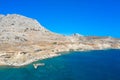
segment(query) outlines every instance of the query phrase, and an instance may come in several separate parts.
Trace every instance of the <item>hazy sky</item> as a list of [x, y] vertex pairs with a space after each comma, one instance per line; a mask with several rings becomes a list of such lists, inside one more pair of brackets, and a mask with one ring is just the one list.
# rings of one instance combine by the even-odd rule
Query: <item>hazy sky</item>
[[106, 35], [120, 38], [120, 0], [0, 0], [0, 13], [3, 14], [8, 14], [14, 13], [19, 14], [33, 18], [37, 19], [42, 25], [51, 30], [58, 33], [66, 34], [79, 33], [85, 35], [91, 35], [106, 36]]

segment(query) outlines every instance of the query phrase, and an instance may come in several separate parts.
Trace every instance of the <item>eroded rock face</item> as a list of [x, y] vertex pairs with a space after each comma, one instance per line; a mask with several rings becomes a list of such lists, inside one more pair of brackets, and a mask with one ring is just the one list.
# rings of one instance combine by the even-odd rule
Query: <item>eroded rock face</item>
[[0, 65], [5, 65], [20, 66], [25, 65], [32, 62], [37, 60], [55, 56], [59, 55], [58, 52], [69, 51], [73, 51], [77, 50], [81, 51], [86, 50], [94, 50], [99, 49], [97, 50], [104, 49], [112, 48], [115, 49], [120, 49], [120, 40], [109, 37], [102, 37], [88, 36], [88, 37], [78, 34], [74, 34], [71, 36], [65, 36], [58, 34], [52, 32], [48, 30], [38, 23], [37, 20], [26, 17], [21, 15], [14, 14], [11, 14], [7, 15], [0, 15]]
[[1, 15], [0, 18], [1, 19], [0, 22], [0, 42], [22, 42], [32, 40], [29, 38], [33, 38], [35, 36], [44, 36], [50, 34], [51, 34], [53, 33], [49, 31], [43, 27], [34, 19], [28, 18], [20, 15], [14, 14], [10, 15], [6, 15], [6, 16]]
[[[15, 14], [11, 14], [13, 15], [9, 15], [3, 16], [3, 14], [0, 22], [0, 25], [2, 29], [11, 32], [9, 31], [14, 32], [12, 31], [17, 32], [24, 32], [24, 30], [28, 31], [25, 29], [31, 30], [40, 31], [41, 30], [43, 32], [48, 31], [38, 23], [35, 19], [27, 18], [27, 17]], [[4, 26], [5, 28], [6, 29], [3, 28]]]

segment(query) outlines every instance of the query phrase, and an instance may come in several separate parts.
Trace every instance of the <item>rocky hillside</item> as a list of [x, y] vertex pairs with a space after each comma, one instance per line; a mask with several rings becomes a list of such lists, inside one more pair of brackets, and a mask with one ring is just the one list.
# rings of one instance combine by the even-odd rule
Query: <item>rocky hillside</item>
[[59, 55], [58, 52], [78, 50], [80, 51], [87, 50], [96, 50], [112, 48], [115, 49], [120, 49], [120, 40], [109, 37], [103, 37], [89, 36], [85, 36], [78, 34], [74, 34], [70, 36], [65, 36], [55, 33], [52, 32], [48, 30], [38, 23], [37, 20], [26, 17], [21, 15], [14, 14], [10, 14], [8, 15], [0, 15], [0, 65], [5, 65], [20, 66], [25, 65], [32, 62], [37, 60], [46, 58]]
[[40, 24], [39, 24], [37, 20], [26, 17], [21, 15], [13, 14], [7, 14], [9, 15], [4, 16], [6, 15], [0, 15], [0, 43], [2, 44], [4, 44], [0, 46], [2, 47], [4, 48], [0, 48], [0, 50], [3, 49], [3, 50], [7, 49], [2, 46], [4, 46], [5, 43], [5, 47], [8, 45], [12, 47], [17, 44], [24, 44], [22, 45], [26, 44], [37, 43], [44, 41], [43, 42], [45, 41], [50, 42], [57, 40], [61, 40], [60, 41], [67, 39], [63, 36], [58, 34], [56, 34], [50, 31], [45, 28]]
[[44, 38], [48, 38], [50, 39], [49, 37], [57, 36], [61, 36], [56, 34], [55, 34], [50, 31], [46, 29], [41, 25], [37, 22], [38, 21], [34, 19], [28, 18], [27, 17], [15, 14], [10, 14], [12, 15], [8, 15], [4, 16], [5, 15], [0, 15], [0, 43], [18, 42], [33, 41], [37, 41], [44, 40]]

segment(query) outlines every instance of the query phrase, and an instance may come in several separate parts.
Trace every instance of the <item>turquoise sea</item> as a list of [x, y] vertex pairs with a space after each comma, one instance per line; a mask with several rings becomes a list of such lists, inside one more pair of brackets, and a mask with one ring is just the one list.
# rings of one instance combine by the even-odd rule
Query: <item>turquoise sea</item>
[[98, 50], [94, 51], [78, 52], [72, 52], [65, 54], [64, 54], [61, 56], [52, 58], [39, 61], [35, 62], [36, 63], [45, 63], [45, 66], [41, 66], [37, 68], [39, 69], [34, 69], [33, 65], [31, 64], [26, 66], [20, 67], [6, 67], [4, 66], [0, 67], [0, 80], [120, 80], [120, 50]]

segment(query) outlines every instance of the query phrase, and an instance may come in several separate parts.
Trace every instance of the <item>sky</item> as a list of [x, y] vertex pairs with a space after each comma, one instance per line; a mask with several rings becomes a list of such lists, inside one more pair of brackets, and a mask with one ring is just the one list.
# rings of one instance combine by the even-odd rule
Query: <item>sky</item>
[[77, 33], [88, 36], [110, 36], [118, 38], [120, 38], [120, 0], [0, 0], [0, 14], [19, 14], [39, 20], [38, 21], [38, 22], [48, 29], [54, 32], [63, 34], [68, 35], [75, 33]]

